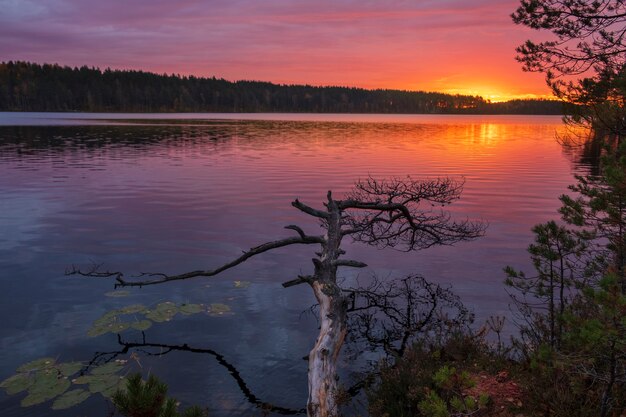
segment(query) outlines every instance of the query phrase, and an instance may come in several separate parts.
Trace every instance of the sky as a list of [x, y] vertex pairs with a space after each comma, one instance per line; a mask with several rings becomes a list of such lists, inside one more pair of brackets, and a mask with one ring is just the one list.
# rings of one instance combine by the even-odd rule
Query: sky
[[542, 74], [523, 72], [515, 59], [515, 47], [529, 39], [539, 40], [539, 33], [512, 23], [510, 15], [518, 5], [518, 0], [179, 0], [0, 0], [0, 61], [17, 60], [75, 66], [89, 65], [102, 68], [131, 69], [161, 73], [215, 77], [230, 80], [257, 80], [285, 84], [333, 85], [369, 88], [384, 88], [480, 95], [495, 102], [515, 98], [547, 97], [550, 93]]

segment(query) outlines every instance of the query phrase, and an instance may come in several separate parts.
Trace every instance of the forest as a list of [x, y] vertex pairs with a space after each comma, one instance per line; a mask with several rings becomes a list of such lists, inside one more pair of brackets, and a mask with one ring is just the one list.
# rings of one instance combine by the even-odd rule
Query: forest
[[228, 81], [223, 79], [149, 73], [145, 71], [101, 69], [85, 66], [72, 68], [55, 64], [40, 64], [18, 61], [0, 62], [0, 111], [64, 111], [109, 112], [289, 112], [337, 113], [453, 114], [536, 114], [557, 115], [563, 112], [562, 103], [555, 100], [515, 100], [504, 102], [492, 103], [479, 96], [455, 95], [432, 92], [396, 90], [385, 89], [369, 90], [359, 88], [331, 86], [321, 87], [306, 85], [283, 85], [257, 81]]

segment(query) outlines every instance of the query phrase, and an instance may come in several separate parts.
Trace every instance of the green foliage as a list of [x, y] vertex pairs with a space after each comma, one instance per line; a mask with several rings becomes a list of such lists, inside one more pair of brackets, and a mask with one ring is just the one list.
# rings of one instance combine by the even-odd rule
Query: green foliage
[[419, 403], [418, 408], [422, 416], [433, 417], [449, 417], [450, 415], [447, 405], [444, 400], [439, 397], [436, 392], [430, 391], [426, 396], [426, 398]]
[[418, 407], [423, 416], [428, 417], [447, 417], [451, 415], [459, 416], [472, 415], [476, 414], [478, 410], [485, 407], [488, 401], [488, 396], [485, 394], [481, 394], [482, 401], [478, 401], [471, 396], [466, 395], [467, 390], [475, 386], [475, 382], [471, 378], [467, 371], [458, 371], [455, 367], [445, 364], [435, 372], [432, 378], [433, 385], [426, 398], [419, 403]]
[[616, 153], [609, 153], [604, 157], [603, 175], [596, 177], [579, 177], [577, 184], [570, 188], [579, 195], [560, 197], [563, 205], [560, 211], [570, 228], [558, 226], [553, 222], [535, 227], [535, 243], [528, 248], [538, 275], [530, 278], [523, 273], [508, 267], [506, 284], [516, 292], [512, 294], [524, 321], [521, 327], [521, 342], [517, 344], [528, 365], [529, 373], [523, 383], [532, 403], [543, 413], [556, 417], [564, 416], [607, 416], [624, 411], [626, 398], [626, 359], [623, 355], [626, 351], [623, 318], [626, 314], [623, 308], [625, 290], [624, 269], [624, 234], [626, 230], [626, 188], [625, 159], [620, 155], [625, 149], [622, 144]]
[[592, 246], [594, 253], [594, 259], [598, 269], [602, 268], [604, 272], [610, 270], [617, 274], [622, 283], [623, 292], [626, 290], [626, 160], [626, 140], [614, 149], [609, 149], [602, 159], [601, 176], [579, 176], [577, 183], [569, 188], [577, 193], [577, 197], [561, 196], [563, 205], [560, 211], [565, 221], [580, 228], [578, 235]]
[[182, 414], [177, 411], [177, 400], [167, 397], [167, 385], [158, 380], [154, 375], [150, 375], [147, 381], [142, 381], [141, 374], [137, 373], [129, 376], [127, 382], [125, 390], [119, 390], [113, 394], [112, 400], [119, 413], [127, 417], [206, 417], [207, 413], [199, 407], [192, 407], [186, 410]]
[[573, 301], [563, 316], [563, 332], [561, 343], [558, 347], [551, 346], [547, 341], [529, 353], [528, 373], [522, 382], [530, 398], [529, 404], [534, 405], [533, 412], [539, 412], [555, 417], [578, 416], [582, 417], [619, 415], [626, 410], [626, 323], [626, 296], [622, 292], [616, 275], [608, 275], [599, 281], [596, 286], [587, 286]]
[[441, 417], [475, 415], [488, 415], [490, 402], [489, 396], [485, 392], [469, 396], [469, 390], [475, 386], [475, 382], [470, 375], [470, 371], [483, 370], [488, 367], [487, 363], [493, 360], [493, 356], [483, 343], [468, 335], [457, 334], [451, 337], [438, 347], [434, 346], [415, 345], [394, 363], [385, 362], [381, 368], [379, 381], [368, 393], [370, 415], [374, 417], [383, 416], [406, 417]]
[[510, 294], [522, 319], [521, 333], [525, 343], [537, 347], [546, 341], [552, 346], [559, 345], [562, 334], [562, 317], [568, 305], [578, 289], [584, 287], [588, 278], [592, 274], [589, 261], [584, 259], [587, 247], [586, 242], [570, 230], [552, 221], [534, 226], [532, 230], [535, 236], [534, 243], [528, 246], [528, 250], [537, 274], [532, 277], [509, 266], [504, 269], [506, 276], [505, 285], [512, 290]]

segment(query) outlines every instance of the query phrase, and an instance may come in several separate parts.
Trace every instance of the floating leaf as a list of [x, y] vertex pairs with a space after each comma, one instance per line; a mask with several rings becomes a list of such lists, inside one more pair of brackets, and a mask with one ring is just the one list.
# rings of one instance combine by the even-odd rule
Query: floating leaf
[[120, 333], [130, 328], [130, 323], [124, 322], [118, 322], [116, 323], [111, 323], [97, 326], [93, 326], [88, 332], [88, 336], [93, 337], [99, 336], [105, 334], [109, 332], [114, 333]]
[[129, 291], [125, 290], [115, 290], [117, 291], [113, 291], [105, 293], [104, 295], [110, 297], [125, 297], [129, 295], [130, 293]]
[[130, 323], [123, 322], [121, 323], [116, 323], [111, 326], [111, 330], [109, 330], [113, 333], [120, 333], [130, 328]]
[[81, 370], [84, 366], [83, 363], [77, 362], [70, 362], [66, 363], [61, 363], [56, 366], [56, 368], [60, 371], [62, 375], [68, 377], [76, 373]]
[[[147, 309], [143, 304], [137, 304], [131, 305], [115, 310], [109, 311], [95, 321], [92, 326], [88, 331], [88, 336], [93, 337], [99, 336], [108, 333], [120, 333], [130, 328], [142, 331], [146, 330], [152, 326], [152, 322], [164, 322], [169, 321], [178, 313], [188, 315], [200, 313], [204, 310], [205, 306], [201, 304], [183, 304], [179, 306], [170, 301], [157, 304], [153, 309]], [[144, 319], [137, 319], [133, 322], [125, 322], [120, 316], [132, 314], [144, 314]], [[215, 310], [215, 314], [223, 314], [225, 311], [218, 306]]]
[[117, 383], [99, 392], [105, 397], [108, 398], [112, 397], [115, 392], [119, 390], [125, 391], [125, 386], [126, 386], [124, 377], [120, 377]]
[[130, 314], [143, 313], [146, 311], [146, 307], [144, 305], [140, 304], [133, 304], [135, 305], [130, 305], [117, 310], [115, 311], [119, 314]]
[[183, 314], [186, 315], [190, 315], [199, 313], [203, 311], [203, 305], [201, 304], [183, 304], [179, 307], [179, 311]]
[[157, 322], [162, 322], [171, 320], [177, 313], [178, 309], [174, 303], [170, 302], [165, 302], [157, 305], [155, 309], [148, 311], [145, 316], [148, 319]]
[[29, 392], [45, 390], [56, 385], [61, 378], [57, 369], [48, 369], [39, 371], [34, 374], [34, 384], [29, 388]]
[[93, 337], [99, 336], [105, 334], [109, 332], [114, 332], [118, 331], [116, 326], [118, 325], [118, 315], [120, 314], [118, 310], [113, 310], [106, 313], [101, 317], [93, 322], [92, 327], [88, 331], [88, 336]]
[[146, 318], [155, 322], [163, 322], [167, 320], [168, 316], [162, 312], [157, 310], [149, 310], [146, 314], [145, 316]]
[[77, 389], [65, 392], [62, 396], [58, 397], [52, 405], [52, 409], [56, 410], [60, 410], [69, 408], [81, 403], [87, 399], [91, 395], [88, 391], [81, 389]]
[[23, 407], [27, 407], [45, 402], [46, 401], [52, 397], [48, 398], [43, 394], [29, 394], [21, 400], [20, 405]]
[[93, 376], [91, 375], [84, 375], [82, 376], [81, 376], [72, 380], [72, 383], [77, 384], [86, 384], [90, 383]]
[[108, 374], [95, 376], [91, 379], [89, 386], [89, 391], [92, 393], [99, 393], [106, 392], [114, 388], [116, 389], [118, 384], [120, 383], [121, 377], [115, 374]]
[[248, 288], [251, 284], [251, 282], [247, 281], [234, 281], [234, 287], [243, 289]]
[[22, 365], [16, 370], [19, 372], [27, 372], [39, 370], [53, 367], [56, 359], [47, 357], [48, 358], [43, 358], [32, 361]]
[[231, 313], [231, 308], [227, 305], [218, 303], [214, 303], [210, 305], [208, 310], [209, 314], [214, 316], [218, 315], [222, 315], [226, 314]]
[[104, 326], [95, 326], [91, 327], [87, 333], [88, 337], [95, 337], [100, 336], [109, 332], [111, 328], [107, 325]]
[[[42, 403], [59, 395], [66, 391], [71, 385], [70, 381], [64, 378], [58, 378], [52, 372], [44, 377], [43, 375], [35, 379], [35, 384], [30, 387], [28, 391], [28, 395], [21, 401], [21, 406], [26, 407]], [[54, 381], [50, 376], [51, 374], [54, 378]]]
[[114, 309], [115, 310], [111, 310], [102, 315], [100, 319], [96, 320], [97, 321], [103, 321], [108, 322], [116, 320], [118, 315], [119, 315], [119, 311]]
[[12, 395], [16, 394], [23, 391], [27, 389], [34, 383], [34, 379], [27, 374], [23, 373], [19, 373], [6, 379], [0, 383], [0, 387], [6, 390], [7, 394]]
[[131, 324], [132, 328], [140, 331], [144, 331], [151, 327], [152, 326], [152, 322], [148, 320], [140, 320], [142, 321], [135, 322]]
[[96, 367], [91, 370], [92, 375], [104, 375], [111, 374], [115, 373], [119, 371], [124, 367], [124, 363], [115, 361], [114, 362], [110, 362], [100, 366]]
[[159, 303], [156, 307], [156, 309], [165, 310], [173, 308], [177, 308], [176, 307], [175, 303], [168, 301], [166, 302]]
[[117, 310], [113, 310], [106, 313], [104, 315], [93, 322], [93, 326], [102, 326], [110, 324], [115, 322], [118, 318], [118, 312]]

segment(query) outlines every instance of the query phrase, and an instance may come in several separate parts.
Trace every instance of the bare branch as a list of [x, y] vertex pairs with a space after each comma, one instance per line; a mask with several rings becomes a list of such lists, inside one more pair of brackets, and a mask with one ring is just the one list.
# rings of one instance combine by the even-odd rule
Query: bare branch
[[296, 231], [300, 236], [302, 239], [306, 238], [306, 236], [304, 232], [299, 226], [295, 225], [289, 225], [284, 227], [286, 228], [284, 229], [288, 229]]
[[339, 266], [345, 266], [359, 268], [364, 268], [368, 265], [364, 263], [359, 261], [351, 260], [346, 260], [338, 259], [340, 260], [335, 260], [332, 265]]
[[71, 269], [66, 269], [65, 275], [79, 275], [88, 277], [103, 278], [117, 277], [123, 274], [120, 272], [100, 271], [102, 264], [98, 264], [94, 263], [89, 270], [82, 271], [74, 265], [72, 265]]
[[[155, 279], [135, 281], [128, 281], [123, 278], [123, 274], [118, 272], [114, 273], [106, 273], [110, 276], [116, 276], [117, 283], [116, 287], [142, 286], [153, 285], [199, 277], [209, 277], [214, 276], [228, 269], [235, 267], [250, 258], [273, 249], [296, 244], [321, 244], [325, 240], [320, 236], [307, 236], [303, 237], [293, 237], [265, 243], [250, 249], [238, 258], [215, 269], [211, 270], [201, 270], [193, 271], [177, 275], [168, 275], [160, 273], [141, 273], [139, 277], [147, 276]], [[74, 270], [66, 275], [99, 276], [105, 276], [96, 271], [84, 272], [78, 270]]]
[[472, 222], [468, 220], [456, 221], [451, 220], [450, 214], [440, 209], [433, 209], [435, 205], [447, 205], [459, 198], [464, 183], [447, 178], [420, 181], [409, 178], [404, 179], [378, 180], [371, 178], [357, 182], [354, 189], [345, 200], [338, 202], [338, 206], [350, 214], [343, 217], [342, 235], [350, 235], [354, 240], [382, 248], [389, 247], [398, 247], [408, 251], [422, 249], [437, 245], [449, 245], [461, 241], [473, 240], [483, 235], [486, 227], [483, 222]]
[[306, 283], [310, 283], [316, 278], [312, 276], [298, 276], [298, 278], [282, 283], [282, 287], [286, 288]]
[[293, 207], [294, 207], [308, 214], [318, 218], [327, 219], [329, 218], [329, 214], [326, 212], [319, 210], [313, 208], [300, 202], [297, 198], [296, 200], [291, 203]]

